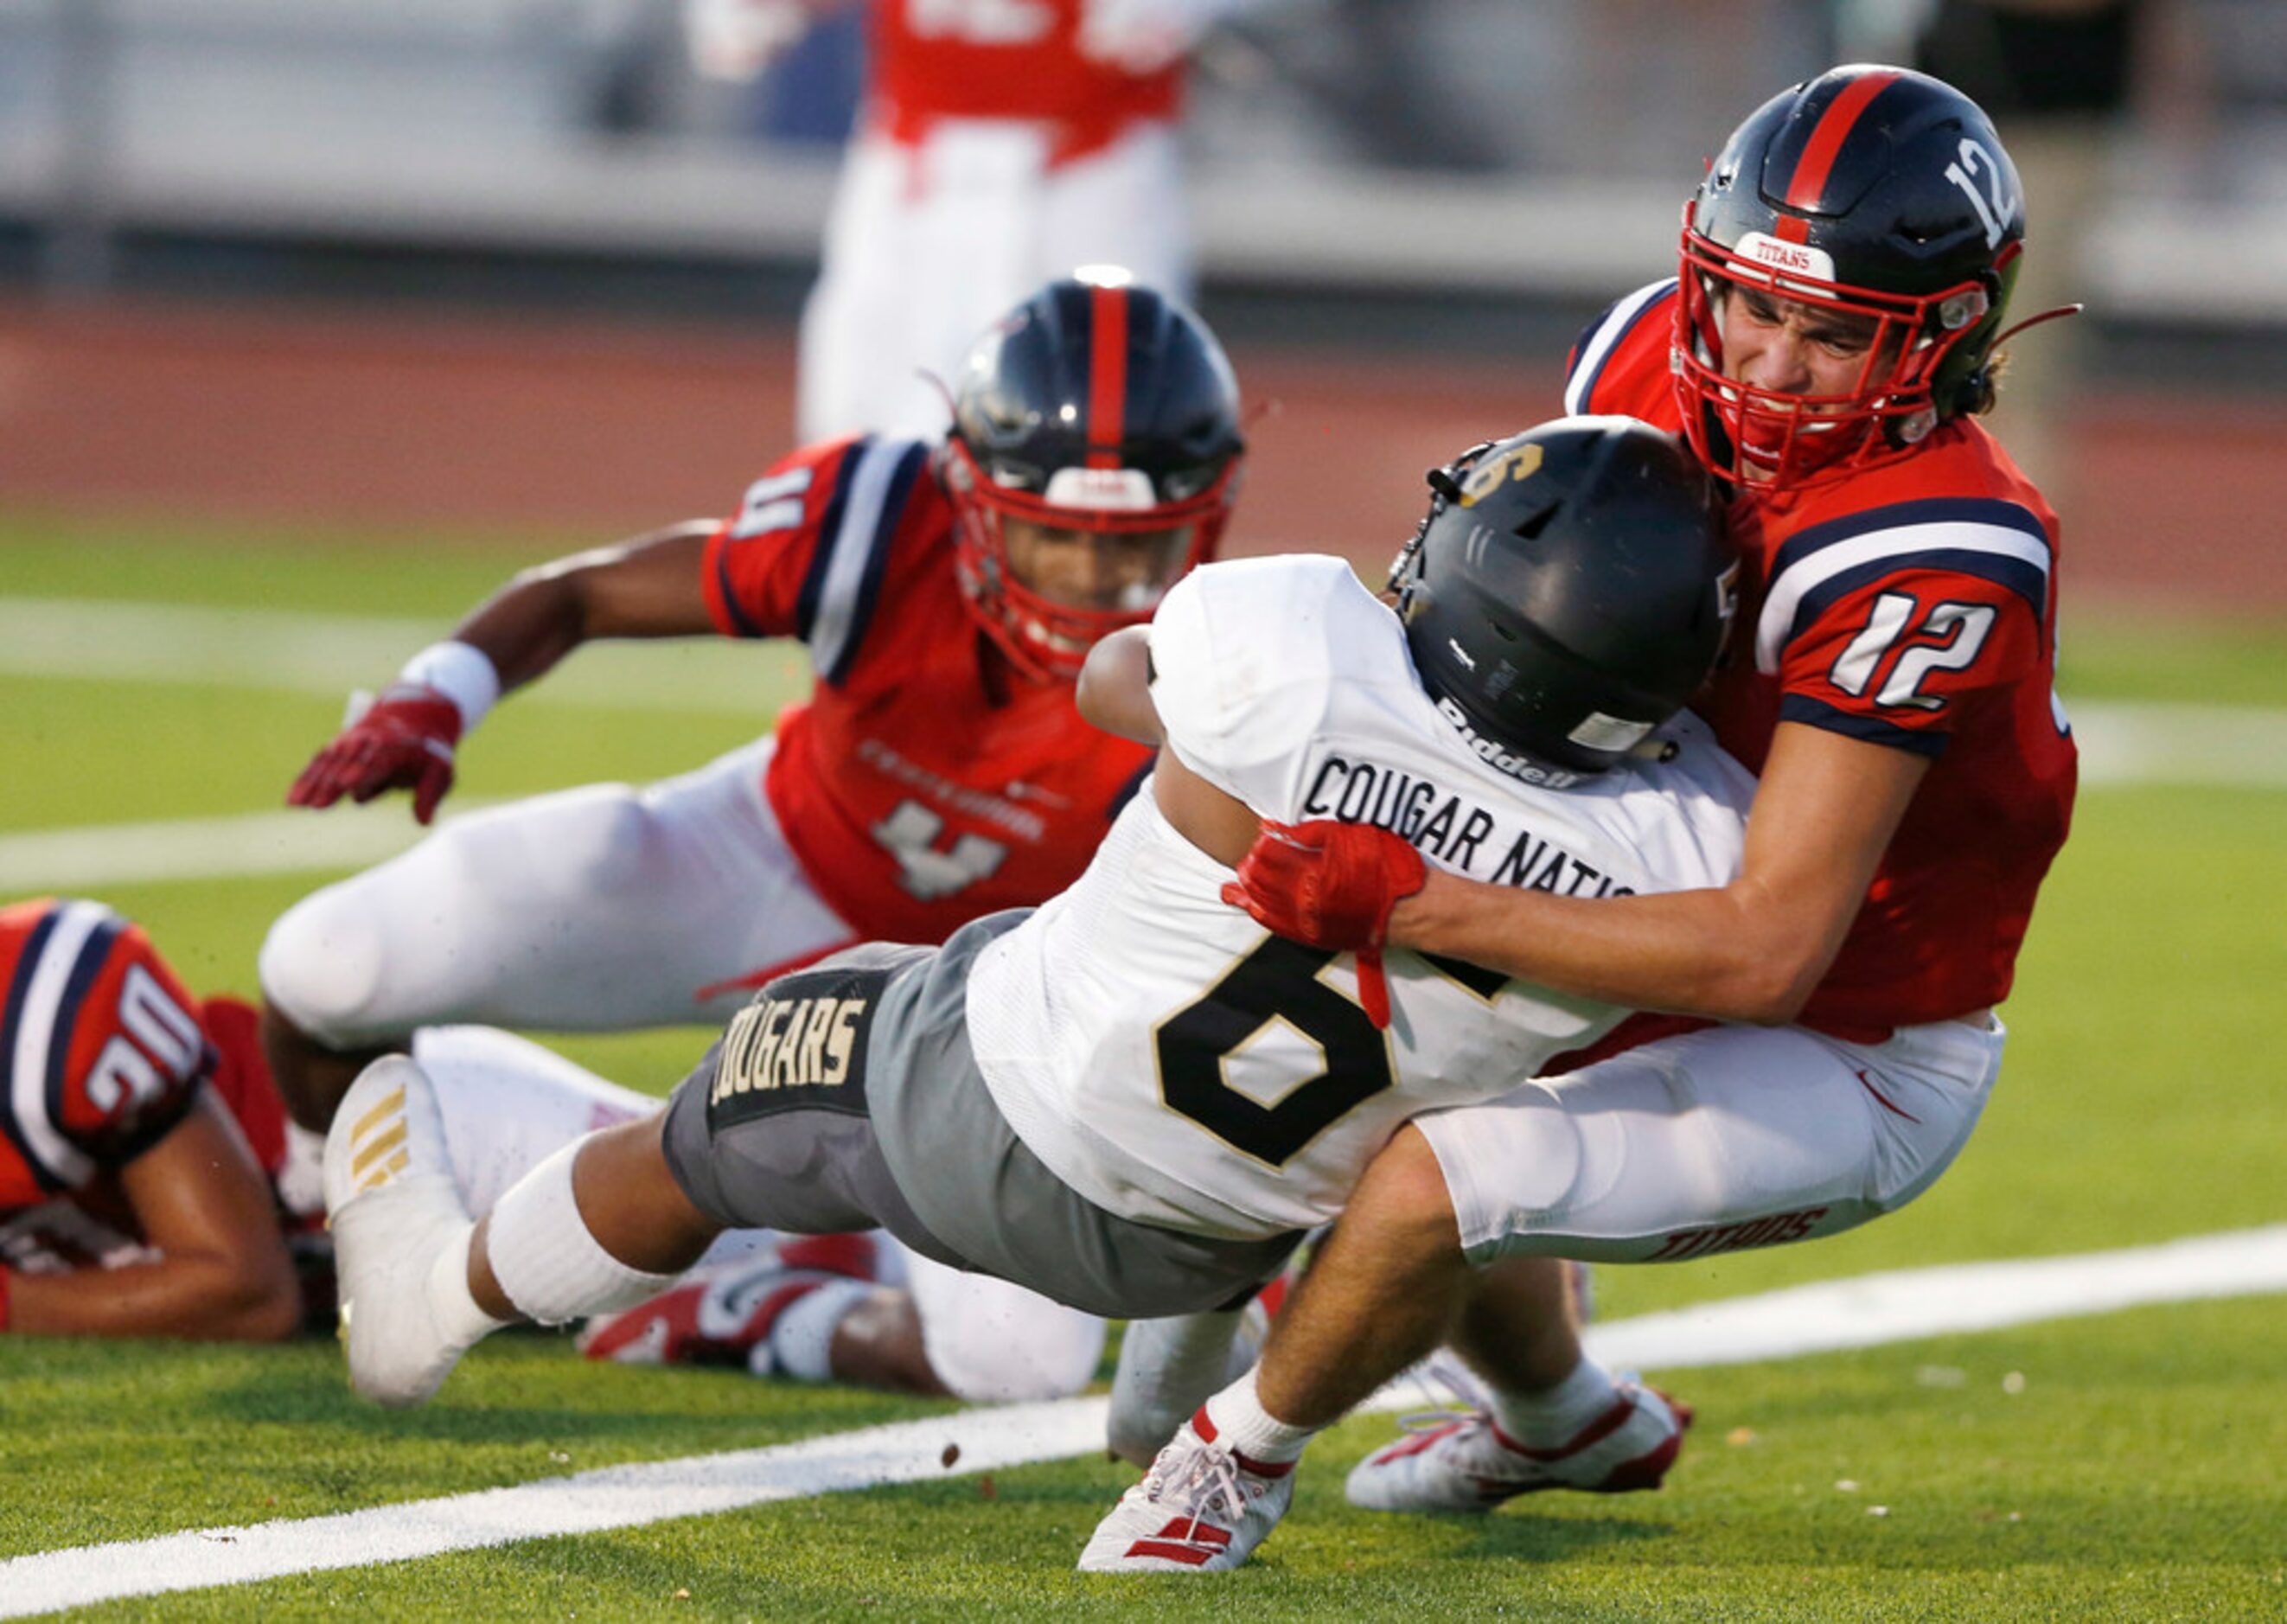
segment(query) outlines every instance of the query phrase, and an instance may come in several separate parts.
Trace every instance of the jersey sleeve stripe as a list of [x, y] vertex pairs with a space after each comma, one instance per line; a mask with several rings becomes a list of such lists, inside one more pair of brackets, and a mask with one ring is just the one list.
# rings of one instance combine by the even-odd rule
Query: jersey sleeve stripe
[[1571, 416], [1590, 413], [1595, 389], [1612, 353], [1647, 314], [1658, 308], [1676, 291], [1677, 282], [1672, 278], [1645, 287], [1615, 304], [1601, 321], [1586, 331], [1575, 347], [1576, 359], [1564, 393], [1565, 411]]
[[827, 540], [831, 555], [808, 644], [814, 669], [828, 684], [838, 684], [847, 676], [871, 619], [898, 524], [914, 480], [928, 456], [928, 447], [920, 441], [894, 441], [868, 447], [850, 484], [850, 501], [839, 527]]
[[24, 1130], [19, 1127], [12, 1101], [19, 1033], [22, 1030], [23, 1010], [29, 988], [57, 923], [58, 911], [51, 907], [42, 914], [26, 935], [12, 976], [4, 1005], [0, 1007], [0, 1128], [25, 1165], [46, 1191], [60, 1188], [35, 1153]]
[[11, 1077], [4, 1108], [12, 1138], [44, 1185], [57, 1190], [76, 1188], [93, 1176], [94, 1163], [61, 1132], [62, 1072], [68, 1057], [70, 1029], [64, 1022], [75, 1012], [121, 926], [117, 917], [96, 903], [67, 901], [44, 921], [25, 949], [9, 1001]]
[[859, 438], [845, 448], [834, 472], [832, 487], [795, 602], [796, 635], [807, 643], [811, 639], [849, 503], [855, 471], [860, 469], [874, 443], [869, 436]]
[[1782, 697], [1780, 720], [1799, 723], [1872, 743], [1899, 749], [1935, 759], [1944, 752], [1950, 735], [1939, 731], [1908, 729], [1872, 715], [1845, 710], [1808, 694], [1790, 693]]
[[83, 1006], [125, 926], [118, 916], [104, 912], [95, 922], [70, 967], [57, 998], [54, 1015], [50, 1024], [51, 1035], [44, 1089], [48, 1121], [60, 1137], [66, 1137], [67, 1072], [72, 1035], [77, 1029]]
[[1781, 551], [1757, 625], [1756, 658], [1760, 671], [1776, 673], [1786, 646], [1817, 614], [1844, 591], [1897, 570], [1917, 568], [1947, 570], [1990, 580], [2024, 597], [2038, 623], [2045, 624], [2050, 562], [2048, 541], [2015, 526], [1966, 519], [1940, 519], [1828, 535], [1816, 548], [1797, 552], [1798, 537]]
[[2046, 550], [2049, 539], [2038, 518], [2020, 504], [1998, 498], [1943, 497], [1891, 503], [1804, 527], [1790, 537], [1778, 550], [1769, 575], [1775, 582], [1803, 559], [1840, 542], [1882, 530], [1948, 522], [1979, 524], [2017, 529]]
[[763, 630], [741, 608], [729, 570], [730, 550], [727, 535], [719, 534], [710, 544], [714, 563], [714, 605], [723, 612], [716, 617], [719, 627], [727, 617], [730, 627], [740, 638], [758, 638], [764, 636]]

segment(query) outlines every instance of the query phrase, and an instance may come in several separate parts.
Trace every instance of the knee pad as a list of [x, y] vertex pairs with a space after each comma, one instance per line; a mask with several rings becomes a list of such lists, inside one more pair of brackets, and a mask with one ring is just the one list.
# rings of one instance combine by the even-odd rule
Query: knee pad
[[372, 1006], [382, 982], [384, 947], [382, 931], [353, 894], [357, 879], [326, 888], [303, 899], [278, 919], [267, 932], [258, 955], [257, 974], [265, 1000], [309, 1037], [329, 1047], [349, 1049], [399, 1033], [372, 1025]]

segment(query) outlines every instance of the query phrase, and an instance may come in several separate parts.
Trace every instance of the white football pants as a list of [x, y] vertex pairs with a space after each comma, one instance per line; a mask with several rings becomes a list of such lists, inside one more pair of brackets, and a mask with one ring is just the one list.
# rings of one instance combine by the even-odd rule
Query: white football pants
[[949, 422], [946, 394], [923, 372], [957, 389], [959, 361], [992, 323], [1047, 281], [1088, 264], [1120, 264], [1153, 289], [1189, 300], [1191, 245], [1176, 133], [1162, 123], [1140, 124], [1096, 154], [1051, 169], [1043, 127], [1018, 121], [948, 121], [914, 147], [874, 132], [855, 136], [846, 156], [823, 240], [820, 275], [806, 303], [799, 339], [797, 429], [805, 442], [862, 430], [936, 439]]
[[615, 1030], [669, 1024], [720, 1024], [750, 999], [753, 988], [725, 984], [855, 941], [853, 929], [814, 893], [760, 788], [772, 746], [766, 739], [640, 791], [624, 785], [584, 786], [450, 820], [406, 853], [304, 899], [273, 925], [259, 955], [263, 995], [303, 1031], [332, 1048], [352, 1049], [400, 1037], [419, 1026], [460, 1022], [560, 1030]]
[[1529, 1253], [1607, 1262], [1676, 1262], [1838, 1232], [1901, 1207], [1927, 1190], [1951, 1164], [1974, 1129], [1998, 1076], [2006, 1034], [1998, 1018], [1974, 1025], [1952, 1020], [1900, 1029], [1884, 1044], [1854, 1044], [1796, 1027], [1721, 1026], [1652, 1043], [1568, 1075], [1534, 1081], [1495, 1100], [1413, 1118], [1440, 1162], [1471, 1263]]

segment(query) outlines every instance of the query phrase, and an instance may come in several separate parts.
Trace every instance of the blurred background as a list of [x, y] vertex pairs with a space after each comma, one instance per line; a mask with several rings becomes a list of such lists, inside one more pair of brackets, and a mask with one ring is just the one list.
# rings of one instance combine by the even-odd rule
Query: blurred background
[[[792, 336], [866, 77], [867, 0], [758, 0], [768, 39], [740, 62], [705, 64], [708, 4], [624, 0], [0, 0], [0, 501], [37, 509], [547, 531], [573, 541], [717, 510], [794, 439]], [[1224, 335], [1264, 418], [1237, 544], [1381, 552], [1409, 526], [1422, 468], [1472, 440], [1553, 413], [1563, 350], [1588, 315], [1672, 266], [1678, 206], [1722, 135], [1769, 92], [1838, 59], [1923, 60], [1985, 100], [2027, 173], [2032, 279], [2016, 313], [2079, 297], [2091, 313], [2022, 340], [2014, 395], [1995, 422], [2065, 511], [2074, 598], [2287, 611], [2287, 573], [2270, 558], [2287, 400], [2287, 8], [2269, 0], [1334, 0], [1167, 1], [1192, 27], [1181, 137], [1202, 309]], [[1033, 0], [895, 0], [942, 13], [1019, 12]]]

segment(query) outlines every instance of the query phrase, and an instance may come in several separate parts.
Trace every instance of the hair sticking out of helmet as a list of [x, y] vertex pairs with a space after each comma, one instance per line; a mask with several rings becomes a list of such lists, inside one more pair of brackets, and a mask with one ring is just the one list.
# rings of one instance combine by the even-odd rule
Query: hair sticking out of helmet
[[1909, 456], [1944, 420], [1990, 406], [1990, 363], [2024, 242], [2024, 202], [2016, 173], [1990, 123], [1974, 102], [1942, 82], [1906, 69], [1857, 64], [1837, 68], [1774, 97], [1735, 131], [1685, 210], [1672, 360], [1688, 438], [1709, 467], [1741, 486], [1772, 493], [1818, 483]]
[[1430, 476], [1431, 507], [1394, 565], [1391, 583], [1417, 674], [1442, 715], [1486, 762], [1524, 780], [1561, 788], [1618, 763], [1692, 698], [1720, 654], [1734, 608], [1737, 561], [1711, 481], [1679, 440], [1631, 417], [1561, 418], [1504, 440], [1476, 446]]
[[940, 463], [957, 515], [957, 562], [964, 589], [981, 625], [1019, 669], [1042, 680], [1074, 677], [1094, 643], [1114, 630], [1147, 621], [1167, 589], [1189, 568], [1214, 556], [1233, 499], [1243, 455], [1236, 380], [1213, 334], [1183, 305], [1105, 267], [1088, 267], [1083, 274], [1049, 284], [1009, 313], [971, 348], [954, 389], [954, 422]]

